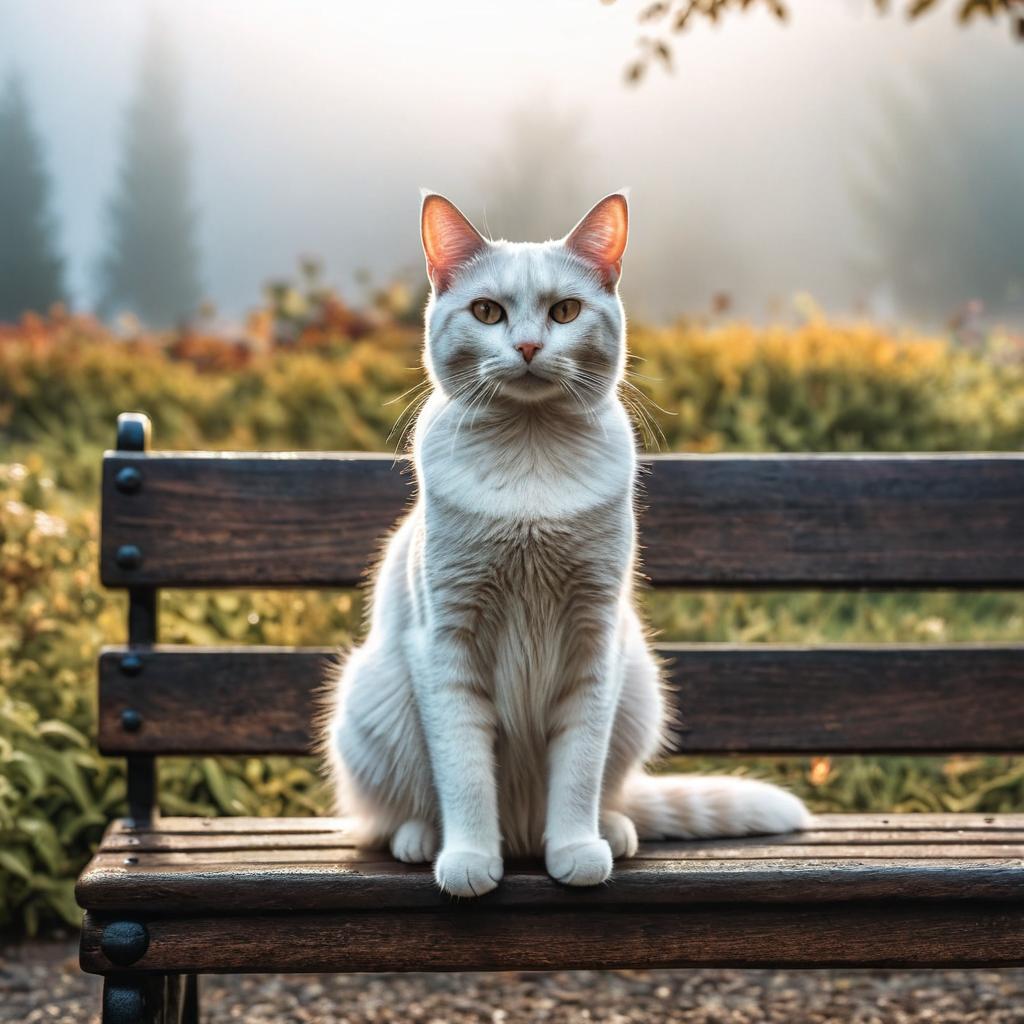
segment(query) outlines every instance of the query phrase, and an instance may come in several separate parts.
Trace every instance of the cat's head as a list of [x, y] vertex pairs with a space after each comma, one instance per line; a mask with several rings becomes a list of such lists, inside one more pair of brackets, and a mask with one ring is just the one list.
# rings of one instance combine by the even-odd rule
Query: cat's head
[[564, 238], [537, 244], [486, 240], [447, 198], [428, 192], [422, 204], [422, 239], [432, 291], [427, 310], [427, 368], [436, 385], [453, 399], [482, 406], [500, 401], [528, 404], [567, 401], [588, 408], [614, 390], [622, 375], [625, 360], [624, 315], [617, 288], [627, 237], [628, 211], [625, 195], [615, 193], [600, 200]]

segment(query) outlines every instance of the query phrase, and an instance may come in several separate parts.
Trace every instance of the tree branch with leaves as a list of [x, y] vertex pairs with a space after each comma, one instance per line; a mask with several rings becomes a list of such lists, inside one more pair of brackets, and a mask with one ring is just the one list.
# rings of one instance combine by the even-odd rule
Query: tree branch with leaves
[[[646, 28], [638, 40], [638, 55], [626, 68], [626, 80], [632, 84], [638, 83], [652, 65], [659, 64], [669, 72], [673, 67], [673, 48], [668, 38], [684, 31], [697, 21], [717, 23], [728, 17], [754, 9], [766, 10], [782, 24], [791, 18], [787, 0], [656, 0], [652, 3], [645, 3], [638, 13], [638, 23]], [[938, 0], [906, 0], [901, 6], [909, 20], [915, 20], [941, 6], [952, 7], [956, 20], [961, 24], [967, 24], [979, 17], [1006, 21], [1019, 39], [1024, 40], [1024, 0], [957, 0], [952, 4], [943, 4]], [[869, 0], [880, 14], [888, 14], [894, 5], [888, 0]], [[647, 26], [652, 26], [653, 34], [648, 34]], [[617, 0], [603, 0], [611, 4]]]

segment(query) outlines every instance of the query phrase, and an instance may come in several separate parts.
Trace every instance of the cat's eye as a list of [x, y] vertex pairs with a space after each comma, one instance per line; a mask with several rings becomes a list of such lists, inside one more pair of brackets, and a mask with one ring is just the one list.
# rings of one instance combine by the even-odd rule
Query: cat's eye
[[472, 312], [476, 319], [485, 324], [492, 325], [505, 318], [505, 311], [499, 304], [491, 300], [481, 299], [473, 302], [471, 308]]
[[561, 324], [566, 324], [571, 322], [576, 319], [580, 312], [582, 303], [578, 300], [569, 298], [558, 301], [550, 309], [549, 314], [554, 321]]

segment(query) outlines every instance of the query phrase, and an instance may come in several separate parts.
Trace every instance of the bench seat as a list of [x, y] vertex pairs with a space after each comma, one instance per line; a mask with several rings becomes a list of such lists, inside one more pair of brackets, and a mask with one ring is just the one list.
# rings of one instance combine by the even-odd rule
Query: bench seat
[[[1024, 964], [1024, 815], [820, 815], [812, 831], [788, 836], [643, 844], [637, 858], [618, 865], [611, 884], [596, 890], [573, 890], [554, 883], [535, 861], [508, 861], [502, 886], [479, 901], [457, 902], [438, 893], [428, 866], [399, 865], [386, 852], [355, 849], [341, 818], [161, 818], [140, 829], [115, 821], [78, 884], [77, 897], [87, 912], [81, 963], [89, 971], [133, 970], [175, 972], [613, 968], [699, 965], [880, 964], [886, 965]], [[142, 922], [149, 942], [144, 954], [130, 965], [112, 963], [104, 951], [103, 928], [123, 921]]]

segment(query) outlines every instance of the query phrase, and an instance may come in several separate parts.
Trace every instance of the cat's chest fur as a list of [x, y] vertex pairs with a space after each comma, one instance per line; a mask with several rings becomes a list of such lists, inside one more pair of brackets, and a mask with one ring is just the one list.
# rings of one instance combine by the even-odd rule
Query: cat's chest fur
[[486, 423], [462, 430], [443, 405], [428, 412], [419, 428], [417, 471], [420, 493], [421, 532], [417, 552], [418, 606], [423, 612], [423, 636], [445, 631], [465, 642], [473, 660], [474, 674], [495, 712], [499, 746], [509, 743], [522, 750], [542, 751], [557, 708], [577, 681], [578, 668], [615, 627], [615, 609], [631, 580], [634, 552], [633, 497], [635, 458], [630, 427], [618, 403], [610, 403], [602, 413], [584, 421], [521, 418], [490, 428]]
[[478, 676], [494, 704], [500, 724], [513, 733], [523, 733], [550, 719], [543, 711], [557, 703], [572, 684], [576, 661], [583, 661], [590, 645], [600, 642], [602, 630], [610, 628], [608, 614], [632, 569], [632, 516], [629, 502], [609, 501], [564, 518], [511, 519], [480, 516], [437, 497], [427, 504], [424, 569], [436, 621], [445, 622], [468, 639]]

